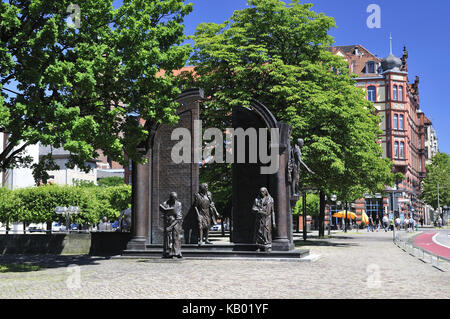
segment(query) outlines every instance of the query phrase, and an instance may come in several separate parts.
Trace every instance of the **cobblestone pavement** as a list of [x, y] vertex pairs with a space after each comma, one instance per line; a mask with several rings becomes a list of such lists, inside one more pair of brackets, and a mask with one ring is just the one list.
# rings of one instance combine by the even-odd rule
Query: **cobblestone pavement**
[[378, 232], [373, 233], [361, 232], [335, 233], [332, 239], [312, 239], [300, 247], [310, 249], [312, 254], [320, 254], [320, 258], [313, 262], [212, 260], [159, 260], [111, 259], [88, 257], [46, 256], [0, 256], [0, 264], [26, 262], [46, 266], [37, 271], [10, 273], [0, 273], [0, 298], [195, 298], [272, 298], [276, 299], [311, 298], [450, 298], [450, 272], [443, 272], [406, 253], [392, 243], [392, 233]]

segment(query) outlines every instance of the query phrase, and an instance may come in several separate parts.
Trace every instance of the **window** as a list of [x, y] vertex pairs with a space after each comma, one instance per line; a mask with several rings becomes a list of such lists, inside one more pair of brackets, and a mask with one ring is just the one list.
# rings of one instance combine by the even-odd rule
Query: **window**
[[366, 73], [370, 73], [372, 74], [376, 73], [376, 63], [374, 61], [370, 61], [366, 63]]
[[398, 89], [397, 85], [394, 85], [393, 88], [393, 99], [394, 101], [398, 100]]
[[398, 99], [399, 101], [403, 101], [403, 86], [399, 86]]
[[383, 215], [383, 206], [382, 199], [372, 198], [366, 198], [365, 201], [365, 206], [368, 217], [372, 217], [374, 223], [377, 218], [381, 219]]
[[394, 129], [397, 130], [398, 128], [398, 114], [394, 114]]
[[402, 130], [404, 129], [404, 115], [401, 114], [399, 117], [399, 129]]
[[399, 142], [395, 142], [394, 145], [394, 158], [398, 158], [399, 156]]
[[368, 100], [372, 102], [376, 102], [376, 87], [374, 86], [370, 86], [367, 88], [368, 96]]
[[404, 142], [400, 142], [400, 158], [401, 158], [403, 159], [405, 155], [404, 144]]

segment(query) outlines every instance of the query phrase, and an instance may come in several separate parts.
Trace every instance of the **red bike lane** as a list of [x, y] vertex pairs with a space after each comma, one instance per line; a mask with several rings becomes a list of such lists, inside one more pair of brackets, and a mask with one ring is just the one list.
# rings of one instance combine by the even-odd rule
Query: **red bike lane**
[[414, 245], [439, 256], [444, 257], [450, 259], [450, 249], [446, 247], [437, 244], [431, 239], [438, 233], [434, 231], [433, 232], [429, 232], [425, 233], [419, 235], [414, 238]]

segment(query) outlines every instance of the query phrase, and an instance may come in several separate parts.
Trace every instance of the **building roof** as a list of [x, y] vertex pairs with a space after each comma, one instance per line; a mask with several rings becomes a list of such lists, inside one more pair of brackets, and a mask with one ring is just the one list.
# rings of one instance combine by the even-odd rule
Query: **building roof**
[[361, 45], [357, 45], [353, 45], [335, 46], [327, 49], [332, 53], [340, 55], [344, 57], [348, 60], [350, 72], [357, 75], [361, 77], [375, 77], [379, 76], [379, 72], [373, 73], [367, 73], [366, 66], [367, 62], [372, 61], [376, 63], [376, 72], [382, 60]]

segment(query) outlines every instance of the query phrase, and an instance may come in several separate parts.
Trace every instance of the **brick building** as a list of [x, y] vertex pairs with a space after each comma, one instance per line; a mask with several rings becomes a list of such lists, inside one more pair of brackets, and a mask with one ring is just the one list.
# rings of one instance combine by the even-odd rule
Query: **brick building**
[[[409, 52], [404, 48], [401, 59], [391, 53], [385, 59], [381, 59], [369, 51], [361, 45], [350, 45], [329, 48], [333, 53], [345, 59], [348, 63], [349, 73], [358, 75], [355, 85], [366, 91], [366, 98], [373, 103], [382, 120], [381, 127], [383, 134], [379, 137], [384, 157], [392, 159], [394, 163], [394, 172], [402, 172], [406, 178], [394, 188], [387, 187], [385, 194], [368, 194], [364, 197], [351, 205], [358, 216], [357, 220], [360, 222], [363, 210], [369, 216], [381, 218], [384, 213], [393, 214], [396, 210], [401, 218], [412, 215], [418, 220], [423, 217], [423, 204], [419, 197], [421, 190], [421, 182], [425, 175], [425, 127], [429, 121], [420, 109], [419, 88], [419, 77], [416, 76], [413, 83], [409, 83], [407, 61]], [[332, 213], [341, 209], [337, 207], [336, 203], [330, 203], [327, 218], [328, 223]], [[336, 223], [333, 217], [332, 224]]]

